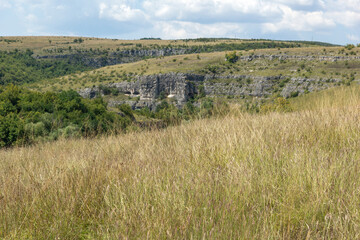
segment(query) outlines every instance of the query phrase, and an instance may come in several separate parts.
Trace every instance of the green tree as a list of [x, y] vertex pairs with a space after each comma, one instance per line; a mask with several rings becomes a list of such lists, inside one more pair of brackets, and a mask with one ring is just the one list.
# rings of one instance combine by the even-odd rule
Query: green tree
[[0, 148], [2, 147], [6, 147], [14, 145], [19, 139], [22, 136], [24, 128], [24, 124], [23, 123], [15, 113], [11, 113], [4, 117], [0, 115]]

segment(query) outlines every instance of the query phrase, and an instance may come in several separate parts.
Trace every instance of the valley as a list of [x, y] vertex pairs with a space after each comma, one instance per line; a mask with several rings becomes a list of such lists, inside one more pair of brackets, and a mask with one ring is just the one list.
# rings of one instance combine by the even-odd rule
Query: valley
[[357, 239], [360, 233], [359, 194], [360, 84], [360, 45], [349, 44], [342, 46], [319, 42], [213, 38], [166, 40], [151, 38], [127, 40], [81, 37], [45, 37], [0, 37], [0, 239]]

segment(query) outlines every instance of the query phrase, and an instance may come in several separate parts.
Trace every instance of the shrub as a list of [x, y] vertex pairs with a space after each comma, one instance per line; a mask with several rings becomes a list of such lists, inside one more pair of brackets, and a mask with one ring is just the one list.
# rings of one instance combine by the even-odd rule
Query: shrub
[[110, 95], [112, 92], [112, 88], [108, 87], [109, 86], [100, 85], [99, 88], [101, 92], [105, 95]]
[[47, 134], [47, 130], [44, 123], [42, 122], [38, 122], [36, 123], [27, 123], [24, 127], [24, 131], [26, 135], [35, 138], [41, 136], [45, 136], [43, 135]]
[[295, 91], [291, 93], [290, 96], [292, 98], [297, 97], [299, 95], [299, 91]]
[[197, 112], [197, 110], [195, 106], [194, 106], [190, 101], [186, 103], [181, 112], [182, 112], [182, 118], [186, 120], [188, 120], [195, 117]]
[[134, 118], [133, 113], [133, 111], [130, 105], [126, 104], [122, 104], [118, 106], [118, 109], [127, 116], [132, 117], [130, 118]]
[[214, 74], [218, 73], [220, 69], [220, 67], [216, 65], [208, 65], [206, 68], [208, 71]]
[[286, 99], [282, 97], [278, 97], [274, 99], [272, 103], [268, 103], [263, 105], [260, 107], [260, 111], [264, 113], [276, 111], [281, 112], [288, 112], [292, 111], [292, 107], [289, 101]]
[[66, 138], [70, 138], [77, 137], [81, 136], [81, 130], [79, 126], [74, 124], [71, 124], [67, 126], [61, 131], [62, 133], [62, 137]]
[[174, 105], [170, 104], [166, 101], [162, 101], [156, 108], [155, 115], [157, 118], [163, 120], [166, 125], [172, 124], [176, 124], [180, 123], [181, 119], [181, 117], [179, 113], [179, 111]]
[[197, 99], [198, 99], [202, 98], [206, 96], [204, 85], [200, 85], [198, 86], [198, 90]]
[[356, 47], [355, 46], [354, 44], [348, 44], [344, 47], [348, 50], [351, 50]]
[[167, 99], [166, 98], [167, 94], [163, 91], [161, 91], [158, 98], [161, 100]]
[[208, 98], [204, 98], [201, 102], [200, 109], [200, 116], [203, 117], [207, 117], [212, 115], [213, 113], [213, 111], [214, 103], [212, 98], [206, 97]]
[[10, 113], [4, 117], [0, 115], [0, 148], [2, 147], [6, 147], [14, 145], [15, 143], [19, 141], [19, 139], [23, 134], [24, 126], [23, 128], [23, 123], [19, 118], [16, 113]]
[[234, 63], [238, 60], [238, 55], [237, 57], [236, 51], [232, 51], [234, 52], [227, 53], [225, 54], [225, 58], [227, 62]]

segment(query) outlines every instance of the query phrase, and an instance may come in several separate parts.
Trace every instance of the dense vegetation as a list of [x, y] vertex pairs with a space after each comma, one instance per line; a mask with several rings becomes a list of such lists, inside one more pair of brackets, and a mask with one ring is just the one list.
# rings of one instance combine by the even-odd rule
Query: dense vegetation
[[93, 136], [102, 133], [106, 133], [110, 132], [115, 133], [121, 131], [132, 122], [130, 116], [126, 115], [121, 116], [113, 112], [106, 111], [106, 104], [100, 97], [93, 100], [84, 99], [79, 96], [77, 92], [71, 90], [58, 93], [53, 93], [49, 92], [43, 93], [26, 90], [12, 85], [0, 89], [0, 148], [17, 144], [26, 144], [42, 140], [45, 141], [54, 140], [60, 137]]
[[185, 105], [183, 109], [179, 109], [167, 100], [163, 100], [157, 107], [155, 111], [151, 111], [147, 108], [135, 111], [129, 106], [125, 104], [118, 106], [118, 113], [107, 110], [107, 103], [100, 97], [91, 100], [82, 98], [77, 92], [73, 90], [63, 91], [59, 93], [49, 92], [37, 92], [28, 90], [12, 85], [0, 88], [0, 148], [15, 145], [19, 145], [28, 144], [41, 141], [51, 141], [62, 137], [66, 138], [83, 136], [85, 137], [108, 133], [115, 134], [127, 130], [127, 127], [136, 122], [134, 115], [142, 116], [151, 126], [151, 122], [160, 123], [162, 127], [179, 124], [184, 120], [207, 117], [228, 111], [228, 105], [222, 101], [215, 101], [209, 98], [204, 98], [200, 107], [195, 107], [190, 101]]
[[91, 69], [80, 63], [82, 61], [71, 61], [64, 59], [41, 60], [37, 60], [32, 57], [33, 52], [29, 50], [25, 51], [12, 51], [10, 52], [0, 51], [0, 85], [10, 84], [20, 84], [34, 82], [44, 79], [47, 79], [61, 76], [79, 71], [83, 71]]

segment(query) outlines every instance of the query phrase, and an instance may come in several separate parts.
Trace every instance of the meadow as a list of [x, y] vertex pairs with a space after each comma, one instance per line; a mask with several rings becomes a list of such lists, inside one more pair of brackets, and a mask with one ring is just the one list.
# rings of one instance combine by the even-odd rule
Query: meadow
[[181, 125], [159, 130], [143, 131], [90, 139], [68, 139], [26, 147], [0, 150], [0, 238], [5, 239], [360, 239], [360, 178], [358, 173], [360, 168], [360, 107], [359, 85], [338, 87], [319, 93], [311, 93], [291, 100], [292, 112], [275, 111], [261, 114], [253, 114], [242, 111], [238, 105], [232, 105], [230, 111], [211, 118], [189, 121]]

